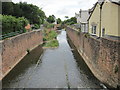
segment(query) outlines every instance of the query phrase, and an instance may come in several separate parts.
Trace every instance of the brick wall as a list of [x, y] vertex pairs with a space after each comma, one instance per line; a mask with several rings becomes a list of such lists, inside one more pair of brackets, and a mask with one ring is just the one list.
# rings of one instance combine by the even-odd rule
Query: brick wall
[[4, 39], [6, 40], [0, 42], [2, 45], [2, 55], [1, 53], [2, 59], [2, 75], [4, 75], [0, 78], [2, 79], [2, 77], [4, 77], [17, 63], [27, 54], [27, 50], [33, 49], [34, 48], [41, 44], [42, 44], [43, 40], [42, 42], [42, 31], [30, 31], [32, 32], [28, 32], [14, 37], [8, 39]]
[[97, 39], [97, 37], [90, 36], [85, 34], [86, 33], [81, 33], [72, 29], [68, 27], [66, 29], [68, 36], [75, 46], [80, 54], [82, 56], [86, 63], [89, 67], [92, 72], [99, 80], [107, 85], [114, 87], [117, 87], [118, 83], [118, 74], [119, 70], [116, 70], [119, 68], [119, 64], [118, 60], [120, 60], [119, 56], [118, 58], [119, 53], [118, 55], [118, 49], [119, 51], [118, 47], [120, 47], [120, 41], [116, 40], [115, 40], [104, 38]]

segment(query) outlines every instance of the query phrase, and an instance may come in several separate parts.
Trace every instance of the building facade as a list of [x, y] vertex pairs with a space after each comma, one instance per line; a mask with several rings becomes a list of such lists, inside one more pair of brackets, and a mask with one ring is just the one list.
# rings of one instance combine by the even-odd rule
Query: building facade
[[93, 35], [95, 35], [99, 37], [108, 36], [112, 37], [112, 36], [116, 37], [120, 36], [119, 30], [120, 28], [119, 23], [120, 25], [119, 21], [120, 23], [120, 16], [119, 18], [120, 14], [120, 2], [119, 2], [120, 0], [116, 1], [112, 0], [102, 0], [102, 3], [101, 1], [100, 3], [101, 0], [97, 0], [100, 1], [98, 2], [94, 5], [94, 8], [90, 15], [89, 20], [88, 18], [89, 26], [89, 33]]
[[77, 17], [77, 22], [80, 26], [81, 31], [84, 32], [88, 32], [88, 23], [87, 19], [89, 18], [89, 10], [81, 10], [80, 9], [79, 14], [75, 14], [76, 19]]

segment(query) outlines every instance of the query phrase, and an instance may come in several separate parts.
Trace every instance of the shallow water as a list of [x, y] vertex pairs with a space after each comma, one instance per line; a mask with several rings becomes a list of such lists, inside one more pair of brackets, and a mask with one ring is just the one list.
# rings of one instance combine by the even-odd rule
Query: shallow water
[[[59, 47], [54, 49], [44, 49], [42, 54], [42, 50], [41, 46], [38, 47], [29, 54], [12, 70], [3, 80], [3, 88], [101, 88], [99, 84], [100, 84], [98, 80], [94, 77], [89, 69], [82, 58], [80, 56], [76, 50], [70, 42], [68, 43], [66, 35], [66, 31], [61, 31], [57, 38], [59, 42]], [[70, 43], [70, 47], [69, 45]]]

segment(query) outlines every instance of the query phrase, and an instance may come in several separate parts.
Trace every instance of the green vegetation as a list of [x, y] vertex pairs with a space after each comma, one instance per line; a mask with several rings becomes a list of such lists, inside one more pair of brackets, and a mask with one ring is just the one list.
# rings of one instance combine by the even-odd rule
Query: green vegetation
[[72, 24], [76, 24], [77, 23], [77, 19], [75, 17], [71, 17], [71, 18], [64, 21], [63, 20], [63, 24], [72, 25]]
[[29, 55], [30, 53], [30, 49], [28, 49], [26, 50]]
[[49, 32], [48, 33], [46, 29], [44, 36], [44, 40], [49, 41], [57, 38], [57, 33], [54, 31], [53, 30]]
[[42, 46], [47, 47], [58, 47], [59, 45], [59, 44], [56, 38], [57, 38], [57, 33], [53, 30], [49, 32], [47, 31], [49, 30], [44, 30], [44, 38], [43, 36], [44, 45]]
[[85, 33], [84, 35], [86, 38], [90, 37], [90, 34], [89, 33]]
[[37, 24], [33, 24], [35, 25], [31, 28], [34, 29], [39, 29], [40, 27], [41, 26]]
[[70, 17], [66, 16], [64, 17], [67, 19]]
[[114, 69], [114, 73], [117, 73], [118, 71], [118, 65], [116, 65]]
[[61, 24], [62, 22], [60, 18], [57, 19], [57, 24]]
[[58, 47], [59, 45], [58, 41], [57, 40], [53, 40], [44, 44], [44, 47]]
[[46, 21], [45, 23], [44, 21], [44, 26], [47, 30], [48, 29], [54, 28], [54, 24], [52, 24]]
[[52, 23], [56, 22], [55, 21], [55, 16], [53, 15], [51, 15], [47, 18], [47, 22]]
[[0, 18], [0, 22], [2, 19], [2, 34], [6, 34], [12, 32], [20, 31], [23, 30], [21, 31], [26, 32], [25, 27], [29, 22], [26, 18], [22, 17], [17, 18], [13, 16], [8, 15], [10, 16], [4, 15], [0, 15], [0, 17], [3, 17], [1, 18]]
[[54, 28], [54, 24], [48, 24], [46, 28], [51, 29], [49, 28]]
[[[2, 5], [2, 16], [0, 13], [0, 22], [2, 22], [2, 34], [4, 34], [6, 39], [6, 37], [10, 37], [6, 35], [9, 34], [17, 32], [21, 31], [20, 32], [20, 34], [22, 30], [22, 32], [26, 32], [25, 25], [26, 26], [27, 29], [28, 27], [26, 25], [31, 24], [34, 26], [31, 28], [35, 29], [39, 29], [41, 24], [43, 24], [46, 18], [46, 16], [44, 12], [44, 11], [35, 5], [31, 4], [28, 4], [25, 2], [16, 3], [16, 4], [12, 2], [3, 2]], [[18, 35], [16, 34], [12, 35], [9, 36], [11, 36]]]
[[12, 2], [3, 2], [2, 5], [3, 9], [2, 12], [3, 10], [2, 14], [5, 15], [11, 15], [17, 17], [24, 17], [28, 19], [31, 25], [32, 24], [38, 24], [39, 25], [44, 23], [44, 20], [46, 17], [45, 13], [41, 10], [43, 9], [39, 9], [39, 7], [36, 7], [38, 6], [32, 4], [28, 4], [25, 2], [22, 3], [22, 2], [16, 4]]

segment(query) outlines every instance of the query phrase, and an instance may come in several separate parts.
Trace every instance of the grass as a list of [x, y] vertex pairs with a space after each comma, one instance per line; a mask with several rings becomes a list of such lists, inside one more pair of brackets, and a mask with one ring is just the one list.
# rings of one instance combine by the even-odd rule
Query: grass
[[52, 30], [52, 31], [45, 30], [44, 33], [43, 41], [44, 41], [43, 47], [50, 47], [48, 48], [52, 47], [50, 48], [57, 47], [59, 46], [59, 44], [56, 38], [57, 38], [57, 34], [58, 35], [56, 31]]
[[53, 40], [44, 44], [44, 47], [58, 47], [59, 45], [58, 41], [57, 40]]
[[49, 41], [57, 38], [57, 33], [56, 32], [52, 30], [53, 31], [47, 32], [44, 33], [43, 41]]

